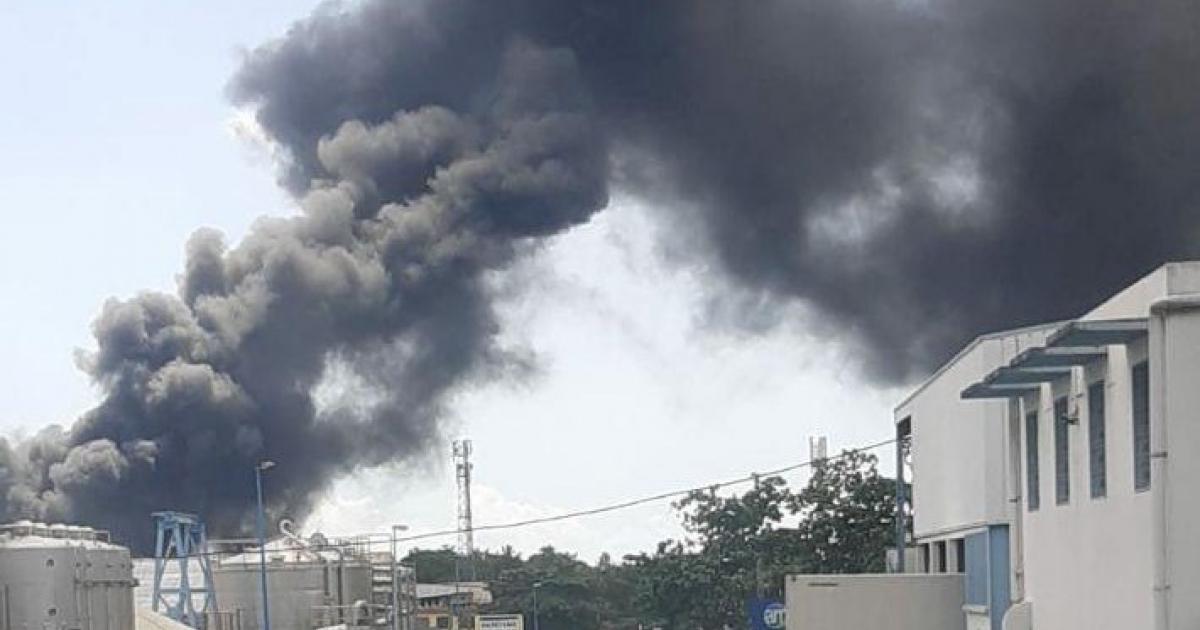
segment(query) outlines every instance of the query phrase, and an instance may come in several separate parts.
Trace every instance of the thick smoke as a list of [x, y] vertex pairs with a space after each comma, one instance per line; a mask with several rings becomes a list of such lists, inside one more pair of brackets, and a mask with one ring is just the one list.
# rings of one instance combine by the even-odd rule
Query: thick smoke
[[[153, 508], [201, 510], [220, 529], [241, 525], [252, 463], [266, 456], [279, 460], [275, 508], [300, 515], [337, 474], [410, 455], [429, 446], [448, 391], [505, 363], [483, 278], [544, 238], [578, 225], [605, 206], [610, 185], [652, 198], [671, 234], [740, 289], [780, 302], [802, 301], [845, 345], [871, 379], [888, 384], [912, 380], [980, 331], [1073, 315], [1165, 260], [1200, 254], [1200, 161], [1200, 4], [1187, 0], [1138, 5], [1112, 0], [370, 0], [352, 5], [326, 5], [283, 37], [250, 53], [231, 86], [235, 102], [256, 109], [258, 121], [286, 157], [282, 179], [304, 210], [298, 218], [263, 220], [244, 242], [228, 250], [218, 234], [203, 232], [192, 238], [178, 296], [152, 294], [107, 305], [95, 326], [99, 349], [84, 366], [107, 394], [103, 403], [66, 433], [51, 430], [12, 447], [0, 444], [0, 484], [6, 513], [69, 516], [135, 532]], [[353, 403], [318, 409], [313, 392], [334, 375], [363, 395]]]
[[[445, 396], [456, 384], [509, 363], [495, 342], [497, 327], [483, 284], [485, 272], [504, 267], [530, 238], [555, 233], [582, 222], [606, 204], [606, 150], [572, 52], [513, 38], [497, 51], [488, 99], [476, 108], [453, 110], [435, 104], [396, 112], [378, 121], [345, 120], [331, 126], [313, 148], [324, 174], [301, 195], [301, 217], [261, 220], [241, 245], [228, 250], [218, 233], [199, 231], [188, 244], [188, 261], [178, 296], [153, 294], [106, 304], [94, 328], [99, 350], [84, 360], [84, 367], [106, 393], [104, 401], [66, 433], [53, 429], [0, 454], [5, 513], [50, 519], [69, 518], [114, 528], [135, 544], [146, 544], [151, 511], [174, 508], [200, 511], [217, 531], [237, 531], [252, 500], [254, 465], [265, 458], [279, 464], [270, 474], [274, 510], [304, 516], [318, 492], [341, 473], [410, 456], [432, 447]], [[327, 408], [318, 407], [317, 389], [332, 380], [358, 397]]]

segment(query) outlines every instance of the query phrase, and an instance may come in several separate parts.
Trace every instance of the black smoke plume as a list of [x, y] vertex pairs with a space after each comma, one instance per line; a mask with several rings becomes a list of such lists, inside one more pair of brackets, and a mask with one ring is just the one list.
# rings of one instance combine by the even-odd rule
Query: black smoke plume
[[[228, 249], [218, 234], [202, 231], [191, 240], [178, 295], [149, 294], [107, 304], [94, 327], [99, 349], [84, 366], [106, 393], [103, 403], [66, 432], [53, 429], [0, 452], [0, 512], [49, 518], [70, 517], [137, 533], [151, 510], [170, 507], [201, 511], [222, 531], [241, 526], [254, 461], [276, 458], [274, 509], [302, 516], [330, 480], [355, 468], [404, 458], [430, 446], [448, 391], [507, 365], [484, 280], [543, 239], [582, 223], [605, 206], [611, 186], [653, 199], [665, 227], [742, 291], [808, 305], [876, 383], [910, 382], [978, 332], [1074, 315], [1163, 261], [1200, 254], [1200, 81], [1200, 4], [1187, 0], [1135, 4], [1109, 0], [371, 0], [324, 6], [281, 38], [250, 52], [230, 88], [235, 102], [254, 111], [285, 160], [281, 179], [304, 211], [296, 218], [262, 220], [244, 242]], [[356, 392], [354, 403], [320, 407], [313, 390], [332, 379]]]

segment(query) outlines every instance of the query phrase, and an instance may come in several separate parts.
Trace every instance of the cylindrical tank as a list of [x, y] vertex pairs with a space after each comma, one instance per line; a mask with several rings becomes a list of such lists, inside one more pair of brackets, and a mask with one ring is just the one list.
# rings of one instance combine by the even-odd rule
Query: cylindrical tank
[[129, 550], [106, 541], [104, 536], [91, 529], [58, 525], [49, 526], [27, 521], [0, 526], [0, 623], [5, 630], [134, 630], [132, 563]]
[[[347, 621], [355, 612], [355, 604], [370, 602], [372, 592], [371, 567], [368, 560], [345, 550], [329, 549], [316, 550], [300, 547], [292, 540], [284, 538], [267, 545], [268, 603], [272, 630], [310, 630]], [[254, 550], [238, 556], [220, 559], [213, 568], [214, 588], [219, 609], [223, 613], [240, 614], [242, 630], [261, 630], [261, 593], [259, 553]]]

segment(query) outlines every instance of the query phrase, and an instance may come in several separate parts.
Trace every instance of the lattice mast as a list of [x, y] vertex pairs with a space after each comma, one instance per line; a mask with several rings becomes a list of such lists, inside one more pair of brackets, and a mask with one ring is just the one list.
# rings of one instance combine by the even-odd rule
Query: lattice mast
[[470, 440], [460, 440], [454, 442], [453, 447], [457, 484], [458, 556], [466, 561], [466, 572], [465, 576], [474, 581], [474, 547], [471, 496], [471, 485], [472, 465], [470, 461], [472, 450], [472, 444]]

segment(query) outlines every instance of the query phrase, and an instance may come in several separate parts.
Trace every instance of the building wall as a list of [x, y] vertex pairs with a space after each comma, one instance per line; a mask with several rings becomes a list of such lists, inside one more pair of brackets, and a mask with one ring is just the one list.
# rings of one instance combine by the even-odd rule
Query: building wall
[[964, 630], [964, 578], [960, 575], [808, 575], [790, 576], [786, 583], [787, 630], [877, 630], [884, 628], [892, 630]]
[[[1152, 302], [1168, 294], [1171, 279], [1174, 275], [1177, 285], [1180, 281], [1180, 267], [1176, 264], [1177, 271], [1171, 272], [1172, 265], [1166, 265], [1156, 270], [1114, 295], [1085, 315], [1080, 319], [1087, 320], [1105, 320], [1147, 317], [1149, 306]], [[1182, 275], [1190, 275], [1189, 271]]]
[[[933, 542], [975, 532], [984, 524], [1012, 523], [1013, 599], [1031, 602], [1033, 627], [1042, 630], [1179, 630], [1200, 628], [1200, 547], [1194, 539], [1200, 525], [1200, 371], [1200, 262], [1167, 264], [1085, 314], [1084, 321], [1150, 317], [1151, 335], [1128, 345], [1109, 346], [1106, 356], [1027, 397], [1010, 401], [961, 401], [960, 391], [1030, 346], [1043, 345], [1046, 329], [983, 337], [968, 347], [896, 409], [896, 421], [912, 416], [915, 531], [919, 542]], [[1150, 391], [1153, 475], [1150, 490], [1135, 492], [1132, 381], [1132, 366], [1148, 359], [1151, 368]], [[1104, 497], [1091, 497], [1087, 387], [1104, 378], [1107, 491]], [[1055, 400], [1066, 395], [1077, 421], [1068, 425], [1070, 496], [1061, 506], [1055, 499]], [[1025, 412], [1038, 410], [1040, 508], [1029, 512], [1026, 494]], [[1183, 303], [1156, 319], [1150, 308], [1167, 297]]]
[[1161, 360], [1151, 361], [1152, 439], [1156, 427], [1165, 426], [1165, 443], [1152, 441], [1152, 451], [1166, 451], [1166, 475], [1152, 477], [1152, 483], [1159, 484], [1165, 495], [1165, 539], [1158, 530], [1156, 539], [1164, 541], [1165, 575], [1168, 595], [1166, 609], [1169, 630], [1182, 630], [1200, 627], [1200, 549], [1196, 536], [1200, 529], [1200, 430], [1200, 311], [1193, 308], [1169, 312], [1161, 329], [1151, 326], [1151, 342]]
[[[1153, 587], [1151, 517], [1151, 492], [1134, 492], [1133, 438], [1130, 369], [1148, 354], [1145, 340], [1129, 347], [1111, 346], [1107, 361], [1097, 361], [1067, 378], [1043, 387], [1040, 395], [1027, 397], [1019, 407], [1022, 420], [1030, 409], [1038, 409], [1040, 509], [1030, 513], [1027, 500], [1021, 500], [1024, 519], [1024, 565], [1026, 598], [1033, 603], [1034, 628], [1069, 630], [1122, 630], [1151, 627]], [[1100, 378], [1105, 380], [1107, 483], [1107, 497], [1091, 498], [1090, 486], [1087, 385]], [[1055, 450], [1054, 401], [1063, 395], [1075, 397], [1079, 422], [1068, 425], [1070, 502], [1059, 506], [1055, 494]], [[1028, 435], [1022, 435], [1022, 449], [1027, 448]], [[1029, 470], [1021, 470], [1022, 485]]]
[[1004, 334], [981, 337], [895, 409], [895, 421], [912, 418], [912, 437], [914, 532], [918, 542], [961, 537], [964, 532], [989, 525], [1009, 522], [1005, 478], [1007, 404], [1002, 401], [962, 401], [959, 396], [962, 390], [1028, 348], [1042, 345], [1046, 336], [1056, 327], [1049, 325]]
[[[1024, 504], [1026, 582], [1036, 628], [1119, 630], [1134, 628], [1179, 629], [1200, 627], [1200, 550], [1192, 534], [1200, 529], [1200, 496], [1195, 492], [1200, 476], [1200, 368], [1200, 311], [1186, 309], [1167, 313], [1165, 327], [1151, 327], [1151, 337], [1127, 346], [1109, 346], [1107, 359], [1078, 370], [1071, 381], [1061, 381], [1045, 388], [1040, 396], [1022, 401], [1023, 410], [1035, 404], [1044, 418], [1039, 424], [1042, 509], [1030, 514]], [[1200, 263], [1173, 263], [1160, 268], [1103, 303], [1082, 319], [1092, 320], [1151, 317], [1151, 305], [1169, 297], [1189, 296], [1200, 292]], [[1151, 366], [1152, 451], [1169, 450], [1165, 480], [1156, 468], [1149, 491], [1134, 492], [1131, 367], [1147, 359]], [[1106, 381], [1107, 496], [1099, 500], [1090, 497], [1086, 387], [1101, 377]], [[1053, 400], [1064, 394], [1077, 396], [1080, 422], [1070, 427], [1072, 501], [1059, 507], [1054, 500]], [[1168, 615], [1155, 626], [1155, 558], [1167, 557]], [[1155, 519], [1155, 491], [1166, 493], [1166, 539]]]

